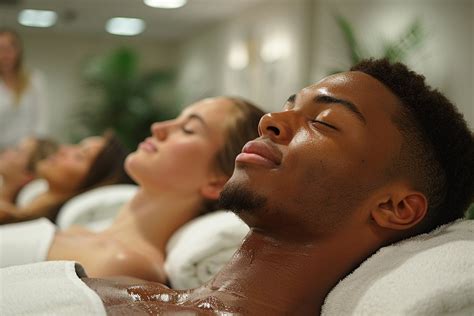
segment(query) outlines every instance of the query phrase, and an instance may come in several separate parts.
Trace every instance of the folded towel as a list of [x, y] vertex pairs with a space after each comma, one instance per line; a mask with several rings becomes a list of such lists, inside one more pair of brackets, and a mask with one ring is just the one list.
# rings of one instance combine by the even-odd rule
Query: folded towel
[[106, 315], [105, 309], [99, 296], [83, 282], [79, 279], [86, 276], [84, 269], [78, 264], [71, 261], [52, 261], [50, 262], [43, 262], [0, 269], [0, 281], [2, 289], [0, 297], [0, 307], [1, 315], [102, 315]]
[[15, 265], [38, 262], [46, 260], [47, 255], [55, 234], [56, 227], [46, 218], [41, 218], [36, 220], [20, 223], [4, 225], [0, 226], [0, 268]]
[[118, 213], [122, 205], [130, 200], [137, 192], [139, 186], [128, 184], [118, 184], [103, 186], [83, 193], [71, 199], [63, 206], [59, 212], [56, 222], [60, 229], [64, 229], [74, 225], [79, 225], [94, 231], [100, 231], [110, 226]]
[[167, 245], [167, 253], [165, 267], [171, 286], [176, 289], [184, 289], [197, 287], [203, 284], [213, 277], [231, 258], [234, 253], [240, 245], [243, 239], [249, 230], [248, 226], [232, 213], [223, 211], [219, 211], [202, 216], [190, 222], [184, 226], [172, 236]]
[[456, 222], [442, 226], [428, 234], [424, 234], [383, 248], [364, 262], [354, 271], [339, 283], [328, 295], [322, 310], [322, 315], [438, 315], [442, 314], [469, 315], [474, 315], [474, 220], [461, 220]]

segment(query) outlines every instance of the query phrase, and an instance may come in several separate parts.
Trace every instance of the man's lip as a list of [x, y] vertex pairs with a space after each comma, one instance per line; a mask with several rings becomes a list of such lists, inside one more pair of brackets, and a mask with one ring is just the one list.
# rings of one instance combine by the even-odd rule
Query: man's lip
[[272, 143], [268, 141], [262, 140], [255, 140], [249, 142], [245, 144], [242, 150], [242, 153], [237, 156], [236, 161], [255, 163], [260, 163], [275, 167], [281, 164], [282, 158], [282, 154], [278, 148]]
[[158, 150], [154, 143], [153, 142], [149, 137], [139, 144], [139, 148], [144, 150], [148, 152], [155, 152]]

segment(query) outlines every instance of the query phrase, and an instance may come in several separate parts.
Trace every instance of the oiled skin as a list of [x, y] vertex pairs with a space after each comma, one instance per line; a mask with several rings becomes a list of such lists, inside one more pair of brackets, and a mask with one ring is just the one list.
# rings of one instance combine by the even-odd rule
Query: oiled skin
[[[250, 232], [229, 263], [206, 285], [189, 291], [174, 291], [156, 283], [84, 279], [86, 283], [101, 296], [108, 314], [115, 315], [146, 314], [201, 315], [318, 315], [328, 293], [343, 278], [373, 253], [385, 245], [403, 238], [403, 231], [411, 228], [424, 215], [425, 205], [419, 195], [412, 192], [410, 183], [403, 181], [392, 181], [386, 184], [385, 171], [401, 148], [402, 138], [391, 119], [398, 108], [398, 99], [382, 84], [368, 75], [358, 72], [348, 72], [329, 77], [303, 90], [294, 98], [290, 98], [285, 111], [265, 115], [260, 122], [261, 137], [253, 142], [255, 152], [236, 164], [234, 174], [226, 185], [235, 187], [234, 196], [244, 188], [248, 194], [258, 192], [265, 202], [261, 207], [235, 206], [239, 216], [250, 228]], [[328, 104], [328, 94], [339, 100], [347, 100], [358, 106], [362, 119], [338, 102], [332, 101]], [[321, 123], [314, 127], [309, 119], [315, 117], [336, 124], [340, 129], [333, 129]], [[380, 100], [384, 100], [384, 106], [380, 107]]]
[[[161, 284], [152, 282], [142, 281], [112, 280], [107, 280], [88, 278], [81, 279], [100, 296], [109, 315], [163, 315], [181, 313], [185, 315], [214, 315], [218, 314], [227, 315], [237, 315], [242, 314], [249, 315], [249, 311], [241, 307], [233, 306], [236, 304], [242, 304], [241, 298], [224, 293], [213, 294], [205, 288], [201, 288], [198, 290], [178, 291], [172, 290]], [[224, 304], [220, 298], [224, 298], [228, 304]]]

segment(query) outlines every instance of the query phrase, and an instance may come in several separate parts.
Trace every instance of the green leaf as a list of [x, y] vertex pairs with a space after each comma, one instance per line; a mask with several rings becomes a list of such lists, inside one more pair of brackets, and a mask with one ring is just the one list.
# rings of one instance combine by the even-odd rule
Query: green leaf
[[[405, 31], [396, 41], [390, 42], [386, 41], [381, 43], [382, 49], [382, 55], [378, 58], [386, 58], [392, 62], [405, 62], [407, 56], [421, 46], [424, 40], [425, 33], [420, 20], [416, 18], [408, 27]], [[354, 29], [346, 18], [339, 14], [334, 14], [338, 26], [342, 33], [348, 49], [351, 61], [351, 65], [357, 64], [362, 60], [367, 58], [374, 57], [367, 53], [367, 51], [362, 48], [357, 39]], [[333, 74], [341, 71], [335, 69], [331, 69], [328, 74]]]
[[157, 102], [156, 93], [160, 86], [170, 86], [174, 79], [174, 73], [167, 71], [153, 70], [143, 74], [139, 72], [139, 58], [135, 51], [129, 48], [119, 48], [103, 56], [98, 56], [90, 58], [85, 62], [82, 68], [82, 77], [86, 87], [90, 90], [91, 98], [84, 101], [77, 114], [80, 125], [77, 129], [80, 134], [85, 134], [85, 130], [90, 134], [99, 134], [108, 128], [113, 129], [124, 143], [131, 149], [135, 149], [138, 143], [150, 134], [149, 127], [154, 121], [168, 119], [170, 118], [170, 113], [176, 114], [166, 107], [175, 105]]
[[469, 219], [474, 220], [474, 203], [472, 203], [466, 212], [466, 218]]
[[421, 22], [417, 19], [411, 24], [400, 38], [396, 42], [390, 43], [384, 43], [383, 56], [387, 58], [392, 62], [403, 62], [409, 54], [421, 45], [423, 41], [424, 37], [424, 31], [422, 27]]
[[341, 15], [335, 15], [336, 21], [343, 35], [348, 46], [352, 64], [355, 64], [359, 62], [364, 58], [364, 54], [359, 44], [354, 31], [348, 20]]

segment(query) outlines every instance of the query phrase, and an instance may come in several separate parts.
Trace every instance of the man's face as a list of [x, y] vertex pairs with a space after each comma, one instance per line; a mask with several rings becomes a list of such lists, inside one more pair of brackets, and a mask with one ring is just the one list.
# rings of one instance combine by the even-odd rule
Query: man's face
[[347, 72], [328, 77], [289, 98], [282, 112], [268, 114], [261, 119], [259, 126], [260, 138], [247, 144], [237, 158], [234, 174], [227, 184], [222, 195], [224, 206], [232, 208], [251, 226], [278, 234], [289, 234], [303, 238], [343, 229], [342, 223], [349, 224], [355, 221], [368, 221], [366, 209], [372, 207], [371, 194], [389, 181], [388, 171], [401, 147], [401, 136], [391, 119], [399, 110], [398, 100], [389, 90], [374, 78], [361, 72]]

